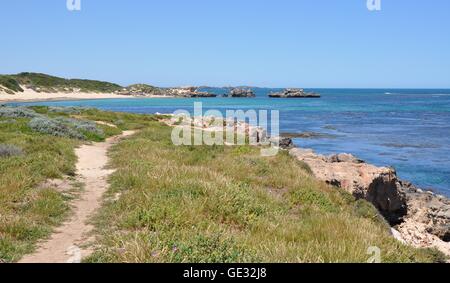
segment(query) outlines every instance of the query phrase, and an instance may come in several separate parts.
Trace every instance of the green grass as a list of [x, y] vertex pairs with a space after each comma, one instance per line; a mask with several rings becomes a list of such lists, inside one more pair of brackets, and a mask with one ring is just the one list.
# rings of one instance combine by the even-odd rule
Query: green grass
[[380, 248], [383, 262], [432, 262], [441, 260], [442, 256], [434, 250], [421, 250], [406, 246], [395, 240], [389, 233], [389, 227], [372, 205], [364, 201], [355, 201], [351, 195], [316, 180], [308, 172], [307, 166], [294, 160], [285, 152], [270, 158], [260, 156], [259, 149], [247, 146], [240, 147], [174, 146], [170, 139], [171, 129], [156, 122], [149, 122], [148, 126], [135, 136], [115, 146], [111, 152], [112, 166], [118, 170], [110, 178], [111, 186], [105, 198], [105, 204], [94, 221], [97, 228], [99, 249], [85, 261], [89, 262], [365, 262], [371, 257], [367, 253], [369, 247], [376, 246]]
[[[22, 118], [0, 117], [0, 144], [11, 145], [21, 149], [23, 153], [17, 156], [5, 157], [0, 157], [0, 262], [14, 262], [18, 260], [24, 255], [33, 251], [38, 240], [49, 236], [53, 228], [61, 223], [70, 212], [68, 202], [74, 197], [69, 194], [52, 189], [42, 189], [39, 185], [49, 179], [61, 178], [67, 176], [74, 176], [76, 157], [73, 149], [84, 141], [54, 136], [33, 131], [29, 126], [30, 118]], [[121, 127], [117, 128], [101, 125], [100, 126], [104, 133], [103, 137], [86, 135], [88, 141], [101, 141], [107, 137], [119, 134], [124, 130], [145, 126], [152, 119], [147, 116], [104, 112], [96, 110], [79, 110], [76, 115], [70, 115], [64, 112], [50, 112], [48, 107], [31, 107], [29, 108], [48, 118], [66, 117], [79, 119], [99, 121], [121, 121]], [[74, 186], [81, 187], [81, 183]]]
[[27, 127], [26, 119], [18, 119], [17, 123], [0, 123], [0, 143], [12, 144], [23, 149], [25, 155], [8, 158], [1, 158], [0, 165], [0, 260], [10, 262], [18, 260], [23, 254], [32, 251], [35, 242], [41, 238], [48, 236], [51, 231], [51, 227], [61, 222], [68, 212], [68, 206], [63, 196], [58, 191], [47, 189], [43, 190], [37, 189], [38, 185], [48, 179], [61, 177], [65, 175], [74, 175], [75, 169], [75, 157], [73, 149], [79, 142], [63, 138], [33, 134]]

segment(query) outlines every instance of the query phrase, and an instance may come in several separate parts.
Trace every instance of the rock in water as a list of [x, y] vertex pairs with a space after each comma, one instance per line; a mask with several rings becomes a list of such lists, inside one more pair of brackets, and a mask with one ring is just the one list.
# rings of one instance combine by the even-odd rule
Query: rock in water
[[292, 88], [290, 89], [285, 89], [284, 91], [277, 93], [273, 93], [269, 94], [269, 97], [274, 98], [319, 98], [321, 97], [319, 94], [310, 92], [310, 93], [305, 92], [304, 89]]
[[252, 98], [256, 96], [252, 90], [251, 89], [235, 88], [231, 90], [228, 96], [228, 97], [241, 98], [249, 97]]
[[217, 95], [211, 93], [205, 92], [200, 92], [197, 87], [183, 87], [179, 88], [172, 88], [166, 89], [166, 92], [171, 96], [179, 97], [194, 98], [207, 98], [216, 97]]

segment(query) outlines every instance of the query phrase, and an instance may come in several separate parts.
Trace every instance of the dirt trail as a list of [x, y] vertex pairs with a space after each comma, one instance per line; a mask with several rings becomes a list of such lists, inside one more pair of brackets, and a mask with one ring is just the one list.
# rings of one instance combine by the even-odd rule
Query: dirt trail
[[124, 131], [122, 135], [113, 137], [108, 139], [104, 142], [91, 144], [82, 146], [76, 150], [78, 161], [76, 165], [77, 173], [80, 182], [84, 183], [84, 189], [81, 194], [79, 199], [72, 203], [73, 209], [73, 214], [70, 219], [57, 229], [47, 241], [42, 243], [34, 254], [25, 256], [20, 262], [23, 263], [56, 263], [79, 262], [93, 251], [82, 247], [91, 240], [87, 234], [93, 229], [92, 225], [86, 223], [96, 210], [101, 206], [102, 196], [108, 187], [107, 180], [108, 175], [112, 173], [112, 170], [104, 169], [108, 162], [107, 152], [109, 148], [123, 138], [134, 134], [134, 131]]

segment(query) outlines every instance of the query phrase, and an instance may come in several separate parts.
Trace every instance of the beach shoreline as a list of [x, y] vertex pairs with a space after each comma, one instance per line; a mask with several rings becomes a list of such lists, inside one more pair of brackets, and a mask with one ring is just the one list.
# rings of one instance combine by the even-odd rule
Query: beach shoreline
[[131, 96], [112, 94], [103, 94], [91, 93], [57, 94], [55, 95], [47, 93], [43, 93], [40, 97], [31, 97], [24, 95], [18, 95], [0, 94], [0, 103], [4, 104], [13, 103], [41, 102], [71, 101], [84, 100], [91, 100], [114, 99], [132, 99], [155, 98], [171, 98], [173, 97], [161, 96], [149, 96], [141, 97]]
[[9, 94], [5, 92], [0, 90], [0, 103], [11, 103], [34, 102], [64, 101], [83, 100], [115, 99], [145, 98], [170, 98], [170, 97], [161, 95], [143, 96], [137, 96], [127, 95], [112, 93], [88, 92], [52, 92], [54, 93], [46, 92], [37, 92], [29, 88], [21, 87], [25, 90], [22, 92], [18, 92], [14, 94]]

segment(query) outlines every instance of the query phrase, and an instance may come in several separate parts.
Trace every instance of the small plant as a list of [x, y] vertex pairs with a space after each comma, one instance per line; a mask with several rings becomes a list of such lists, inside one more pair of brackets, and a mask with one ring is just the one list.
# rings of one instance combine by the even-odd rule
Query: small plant
[[60, 137], [73, 138], [82, 140], [86, 137], [82, 134], [61, 122], [47, 118], [43, 117], [37, 117], [39, 118], [34, 118], [28, 123], [29, 127], [35, 131], [42, 133]]
[[96, 135], [103, 136], [104, 134], [102, 129], [98, 128], [96, 123], [92, 121], [85, 120], [81, 120], [70, 118], [69, 118], [60, 117], [55, 119], [55, 120], [75, 129], [80, 132], [84, 132], [91, 133]]
[[291, 192], [291, 201], [296, 205], [301, 205], [312, 206], [326, 212], [336, 212], [340, 210], [338, 208], [325, 193], [318, 190], [315, 190], [311, 188], [304, 188], [302, 189], [296, 189]]
[[24, 155], [22, 149], [16, 146], [7, 144], [0, 144], [0, 158], [6, 158], [11, 157]]
[[0, 117], [17, 118], [33, 118], [42, 117], [42, 115], [38, 113], [37, 113], [31, 109], [24, 107], [18, 107], [0, 106]]

